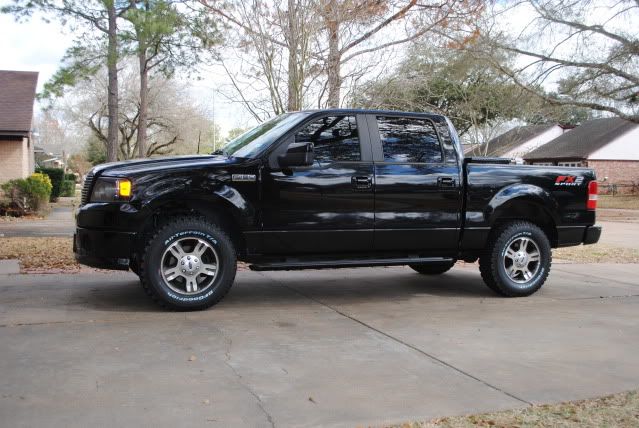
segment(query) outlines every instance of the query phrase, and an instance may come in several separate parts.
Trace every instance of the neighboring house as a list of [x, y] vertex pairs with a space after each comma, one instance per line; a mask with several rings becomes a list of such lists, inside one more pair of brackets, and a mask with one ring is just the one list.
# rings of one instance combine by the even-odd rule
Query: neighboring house
[[525, 154], [545, 144], [561, 135], [569, 129], [556, 124], [550, 125], [529, 125], [516, 127], [504, 133], [477, 147], [471, 152], [473, 155], [493, 157], [518, 158], [523, 158]]
[[49, 157], [40, 161], [39, 166], [43, 168], [62, 168], [64, 167], [64, 163], [60, 158], [53, 156], [55, 157]]
[[25, 178], [34, 171], [34, 147], [31, 136], [32, 121], [38, 73], [36, 72], [12, 71], [0, 70], [0, 183], [16, 178]]
[[604, 118], [586, 121], [574, 130], [559, 137], [524, 156], [526, 163], [539, 165], [584, 166], [595, 169], [599, 181], [605, 181], [615, 184], [639, 184], [639, 124], [619, 118]]

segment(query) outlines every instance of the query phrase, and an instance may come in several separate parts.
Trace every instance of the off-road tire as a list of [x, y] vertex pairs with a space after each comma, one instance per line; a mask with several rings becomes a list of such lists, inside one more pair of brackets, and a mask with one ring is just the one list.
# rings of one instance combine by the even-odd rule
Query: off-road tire
[[[164, 308], [181, 311], [189, 311], [206, 309], [218, 303], [228, 292], [233, 284], [236, 275], [237, 265], [236, 251], [229, 236], [216, 225], [200, 218], [184, 217], [172, 221], [163, 226], [146, 244], [140, 263], [140, 277], [144, 291], [156, 302]], [[191, 237], [204, 240], [214, 248], [218, 256], [218, 271], [211, 286], [207, 289], [197, 294], [189, 295], [180, 295], [172, 290], [165, 282], [160, 271], [163, 254], [170, 245], [177, 240]]]
[[446, 263], [440, 263], [434, 264], [430, 263], [420, 264], [413, 264], [409, 265], [410, 268], [419, 273], [425, 275], [437, 275], [442, 274], [450, 270], [455, 264], [455, 262], [448, 262]]
[[[522, 297], [531, 295], [540, 289], [547, 279], [552, 263], [552, 254], [549, 240], [544, 231], [534, 224], [523, 221], [515, 221], [502, 225], [491, 233], [484, 251], [479, 259], [479, 267], [482, 278], [488, 287], [496, 293], [506, 297]], [[524, 237], [532, 239], [539, 249], [539, 268], [529, 281], [523, 284], [514, 281], [508, 277], [504, 263], [504, 257], [509, 246], [513, 241]]]

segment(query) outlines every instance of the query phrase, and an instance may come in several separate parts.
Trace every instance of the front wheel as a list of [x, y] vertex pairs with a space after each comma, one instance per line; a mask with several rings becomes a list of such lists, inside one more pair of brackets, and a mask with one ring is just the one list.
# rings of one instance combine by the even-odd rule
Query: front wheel
[[228, 235], [216, 226], [199, 218], [181, 218], [168, 223], [148, 242], [142, 258], [140, 275], [144, 289], [153, 299], [165, 307], [177, 310], [199, 310], [207, 308], [219, 302], [231, 288], [236, 274], [236, 252]]
[[541, 288], [547, 278], [551, 265], [552, 257], [550, 243], [545, 233], [538, 227], [531, 223], [522, 221], [509, 223], [496, 230], [491, 236], [484, 252], [481, 256], [479, 262], [481, 276], [488, 287], [499, 294], [509, 297], [519, 297], [531, 295]]

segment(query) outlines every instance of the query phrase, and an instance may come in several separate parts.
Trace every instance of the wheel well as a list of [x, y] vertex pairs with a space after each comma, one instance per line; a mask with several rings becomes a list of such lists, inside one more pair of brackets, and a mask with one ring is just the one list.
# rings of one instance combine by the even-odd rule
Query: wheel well
[[493, 216], [493, 221], [491, 226], [491, 230], [495, 230], [505, 223], [517, 220], [526, 221], [534, 224], [541, 228], [548, 238], [553, 248], [557, 247], [557, 242], [558, 238], [556, 224], [549, 212], [544, 206], [536, 202], [528, 200], [516, 199], [508, 202], [496, 210]]
[[152, 238], [156, 231], [172, 220], [177, 218], [186, 216], [203, 218], [210, 222], [220, 226], [225, 231], [229, 234], [238, 255], [243, 255], [246, 251], [246, 244], [239, 225], [233, 216], [230, 207], [225, 206], [226, 202], [216, 202], [214, 207], [209, 206], [212, 204], [202, 201], [187, 200], [178, 202], [170, 202], [154, 209], [152, 214], [148, 216], [140, 228], [136, 240], [136, 247], [134, 252], [133, 263], [136, 263], [148, 240]]

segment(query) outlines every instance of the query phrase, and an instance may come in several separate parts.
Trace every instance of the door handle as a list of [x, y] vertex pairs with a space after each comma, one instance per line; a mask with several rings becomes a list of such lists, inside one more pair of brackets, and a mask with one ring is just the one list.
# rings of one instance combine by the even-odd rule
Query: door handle
[[362, 176], [355, 176], [351, 177], [351, 182], [353, 186], [356, 190], [366, 190], [371, 188], [372, 186], [372, 177]]
[[454, 187], [455, 185], [455, 179], [451, 177], [438, 177], [437, 183], [438, 182], [438, 187]]

